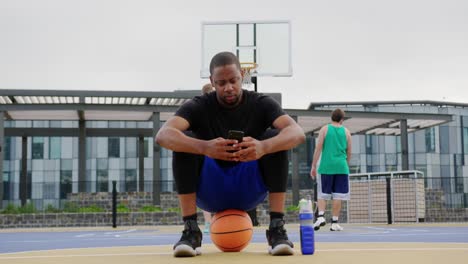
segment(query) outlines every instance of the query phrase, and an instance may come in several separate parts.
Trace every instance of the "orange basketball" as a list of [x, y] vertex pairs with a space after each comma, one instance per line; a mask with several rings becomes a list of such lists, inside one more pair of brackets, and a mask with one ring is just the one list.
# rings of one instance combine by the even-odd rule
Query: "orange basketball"
[[244, 211], [232, 209], [227, 209], [229, 210], [222, 211], [215, 214], [212, 220], [210, 232], [212, 242], [223, 252], [238, 252], [245, 248], [249, 243], [252, 237], [253, 231], [253, 227], [251, 219], [248, 214]]

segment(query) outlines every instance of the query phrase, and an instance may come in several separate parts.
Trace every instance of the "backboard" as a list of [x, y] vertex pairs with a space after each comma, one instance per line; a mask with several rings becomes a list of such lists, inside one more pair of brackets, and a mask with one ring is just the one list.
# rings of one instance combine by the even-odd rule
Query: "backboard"
[[288, 21], [245, 21], [243, 22], [202, 22], [202, 31], [201, 69], [200, 74], [202, 78], [207, 78], [210, 76], [209, 65], [212, 58], [216, 53], [224, 51], [230, 51], [237, 55], [241, 63], [255, 63], [259, 66], [256, 69], [256, 76], [292, 76], [291, 49], [291, 23]]

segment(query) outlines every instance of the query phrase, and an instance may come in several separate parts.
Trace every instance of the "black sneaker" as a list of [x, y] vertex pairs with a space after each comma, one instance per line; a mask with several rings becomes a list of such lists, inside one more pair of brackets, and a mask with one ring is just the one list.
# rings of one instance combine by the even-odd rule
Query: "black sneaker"
[[293, 255], [294, 253], [293, 247], [293, 243], [289, 240], [284, 226], [285, 222], [281, 219], [273, 219], [270, 223], [269, 228], [266, 232], [266, 236], [268, 241], [269, 247], [269, 253], [274, 256], [285, 255]]
[[174, 257], [193, 257], [201, 254], [201, 249], [202, 233], [198, 226], [196, 220], [189, 220], [185, 222], [184, 229], [182, 233], [181, 239], [174, 246], [174, 254], [173, 252]]

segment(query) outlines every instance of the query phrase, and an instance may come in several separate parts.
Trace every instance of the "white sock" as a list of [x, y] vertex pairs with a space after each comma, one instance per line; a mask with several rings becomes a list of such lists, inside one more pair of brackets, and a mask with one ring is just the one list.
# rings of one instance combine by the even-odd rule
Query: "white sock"
[[338, 216], [332, 216], [332, 220], [334, 221], [338, 221]]
[[324, 214], [324, 211], [319, 211], [318, 215], [321, 216], [325, 215]]

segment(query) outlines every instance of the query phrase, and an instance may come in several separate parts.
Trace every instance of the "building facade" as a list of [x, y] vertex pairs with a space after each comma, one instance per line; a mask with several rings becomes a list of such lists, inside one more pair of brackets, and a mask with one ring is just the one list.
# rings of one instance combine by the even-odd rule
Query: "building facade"
[[[340, 108], [350, 111], [390, 112], [448, 114], [453, 115], [453, 121], [414, 132], [408, 134], [408, 169], [421, 171], [424, 175], [426, 188], [444, 190], [446, 203], [450, 206], [455, 207], [468, 208], [468, 105], [442, 102], [379, 102], [367, 103], [352, 102], [344, 103], [310, 104], [312, 109], [330, 109]], [[401, 136], [374, 135], [353, 135], [353, 153], [351, 161], [351, 173], [395, 171], [402, 170]]]
[[[154, 144], [153, 138], [160, 126], [183, 103], [200, 92], [124, 92], [4, 90], [0, 96], [0, 154], [3, 177], [0, 183], [0, 195], [3, 199], [2, 208], [10, 203], [21, 205], [28, 201], [40, 210], [48, 206], [61, 207], [70, 193], [85, 192], [111, 192], [112, 181], [116, 181], [118, 192], [143, 191], [153, 193], [154, 204], [159, 204], [160, 192], [174, 192], [172, 169], [172, 153]], [[312, 104], [308, 110], [286, 109], [287, 113], [297, 120], [308, 135], [307, 141], [290, 152], [290, 175], [289, 185], [292, 190], [294, 204], [299, 200], [299, 189], [310, 188], [311, 182], [309, 175], [311, 161], [315, 144], [314, 133], [330, 120], [330, 110], [340, 106], [348, 112], [345, 124], [353, 134], [353, 153], [351, 164], [351, 173], [395, 171], [413, 169], [422, 171], [427, 179], [427, 187], [442, 188], [447, 194], [451, 204], [465, 207], [467, 203], [468, 183], [465, 163], [468, 141], [468, 106], [459, 104], [425, 103], [375, 102], [371, 104], [359, 103], [332, 103]], [[281, 101], [281, 94], [272, 94], [277, 100]]]
[[[41, 209], [49, 205], [59, 208], [63, 202], [67, 200], [67, 194], [78, 192], [79, 181], [78, 174], [78, 137], [49, 137], [39, 136], [27, 138], [27, 198], [36, 208]], [[140, 191], [139, 162], [138, 164], [139, 142], [138, 137], [87, 137], [86, 142], [86, 180], [84, 184], [86, 192], [111, 192], [113, 180], [118, 182], [117, 188], [119, 192], [131, 192]], [[4, 148], [3, 175], [3, 206], [12, 203], [18, 206], [21, 202], [20, 197], [20, 184], [22, 149], [22, 137], [5, 137]], [[153, 170], [153, 154], [154, 140], [150, 137], [145, 137], [143, 146], [144, 162], [143, 191], [152, 192]], [[27, 128], [78, 128], [78, 121], [6, 121], [4, 127]], [[173, 192], [171, 152], [161, 148], [160, 170], [161, 178], [161, 192]], [[88, 121], [85, 125], [89, 128], [152, 128], [152, 122], [98, 121]]]

